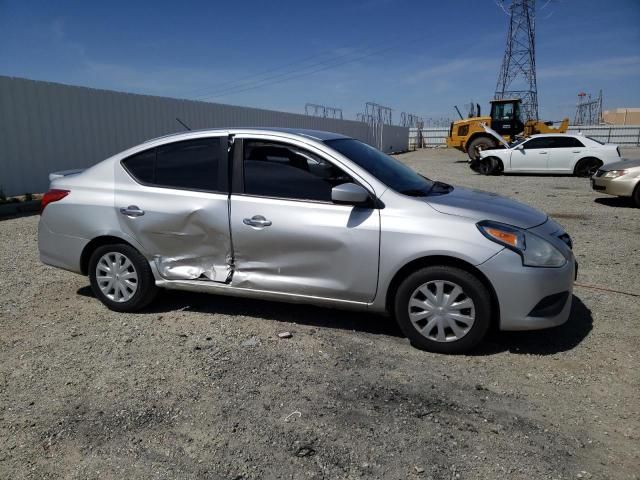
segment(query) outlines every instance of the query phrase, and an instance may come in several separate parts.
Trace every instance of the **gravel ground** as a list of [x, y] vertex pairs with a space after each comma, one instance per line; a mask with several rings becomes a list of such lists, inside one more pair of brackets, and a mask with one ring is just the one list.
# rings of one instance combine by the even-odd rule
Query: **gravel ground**
[[[429, 354], [412, 348], [389, 319], [373, 315], [182, 292], [166, 292], [145, 313], [119, 314], [109, 311], [91, 296], [87, 278], [40, 265], [37, 254], [37, 216], [0, 220], [0, 478], [199, 478], [224, 479], [279, 478], [500, 479], [639, 478], [640, 450], [640, 376], [638, 372], [638, 322], [640, 318], [640, 212], [626, 202], [593, 193], [586, 179], [546, 176], [480, 177], [469, 170], [460, 153], [444, 150], [425, 150], [398, 156], [419, 171], [443, 181], [497, 192], [545, 210], [573, 235], [581, 273], [576, 287], [571, 321], [555, 330], [520, 333], [493, 333], [480, 350], [464, 357]], [[276, 333], [290, 331], [293, 338], [279, 339]], [[640, 150], [627, 150], [624, 155], [640, 157]], [[636, 296], [599, 289], [620, 290]]]

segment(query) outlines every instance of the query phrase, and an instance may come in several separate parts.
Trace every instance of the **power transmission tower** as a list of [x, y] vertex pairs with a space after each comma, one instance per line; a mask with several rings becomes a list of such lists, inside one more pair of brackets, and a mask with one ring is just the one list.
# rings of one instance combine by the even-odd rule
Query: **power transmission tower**
[[424, 127], [424, 122], [423, 118], [415, 114], [403, 112], [401, 114], [401, 120], [400, 124], [404, 127], [415, 128], [420, 128], [420, 129]]
[[305, 115], [320, 117], [324, 118], [343, 119], [343, 112], [341, 108], [331, 107], [317, 104], [307, 103], [305, 106]]
[[583, 92], [578, 93], [578, 100], [574, 122], [574, 125], [598, 125], [602, 119], [602, 90], [600, 90], [599, 94], [596, 98], [592, 98], [591, 94]]
[[538, 103], [535, 58], [535, 0], [511, 0], [509, 7], [505, 7], [505, 0], [499, 0], [498, 5], [509, 15], [509, 25], [505, 51], [495, 93], [495, 99], [512, 98], [521, 98], [524, 120], [538, 120]]
[[367, 102], [365, 105], [365, 112], [357, 114], [357, 119], [368, 124], [372, 135], [375, 146], [379, 149], [383, 149], [383, 135], [384, 125], [392, 125], [392, 109], [389, 107], [383, 106], [373, 102]]

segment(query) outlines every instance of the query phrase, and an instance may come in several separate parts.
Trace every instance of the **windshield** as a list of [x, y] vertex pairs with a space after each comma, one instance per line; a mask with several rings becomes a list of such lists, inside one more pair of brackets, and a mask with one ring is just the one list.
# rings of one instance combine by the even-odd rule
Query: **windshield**
[[392, 189], [399, 193], [411, 196], [425, 196], [429, 194], [434, 186], [434, 182], [423, 177], [407, 166], [374, 148], [364, 143], [354, 139], [334, 139], [324, 141], [327, 145], [345, 156]]

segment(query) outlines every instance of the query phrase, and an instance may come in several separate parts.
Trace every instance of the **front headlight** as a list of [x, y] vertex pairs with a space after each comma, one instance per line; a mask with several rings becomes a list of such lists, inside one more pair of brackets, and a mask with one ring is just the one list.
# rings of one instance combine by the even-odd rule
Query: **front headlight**
[[603, 177], [606, 178], [616, 178], [624, 175], [629, 172], [626, 170], [614, 170], [605, 172]]
[[523, 265], [535, 267], [561, 267], [566, 263], [566, 259], [562, 253], [552, 244], [539, 236], [525, 230], [512, 226], [491, 221], [482, 221], [477, 224], [478, 229], [487, 238], [492, 241], [502, 245], [518, 253], [522, 258]]

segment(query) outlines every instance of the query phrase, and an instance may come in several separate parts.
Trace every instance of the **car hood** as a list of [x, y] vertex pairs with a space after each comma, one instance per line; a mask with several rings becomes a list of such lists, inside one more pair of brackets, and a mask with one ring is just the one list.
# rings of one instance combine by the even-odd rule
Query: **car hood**
[[548, 219], [546, 214], [529, 206], [493, 193], [460, 187], [455, 187], [452, 191], [444, 195], [426, 197], [425, 201], [433, 208], [440, 213], [470, 218], [476, 221], [491, 220], [526, 229], [542, 224]]
[[616, 162], [607, 164], [601, 167], [600, 166], [600, 170], [607, 171], [616, 170], [620, 170], [633, 168], [640, 167], [640, 158], [635, 160], [623, 160]]

